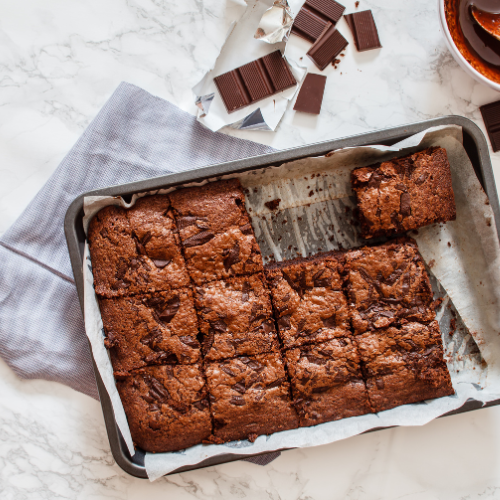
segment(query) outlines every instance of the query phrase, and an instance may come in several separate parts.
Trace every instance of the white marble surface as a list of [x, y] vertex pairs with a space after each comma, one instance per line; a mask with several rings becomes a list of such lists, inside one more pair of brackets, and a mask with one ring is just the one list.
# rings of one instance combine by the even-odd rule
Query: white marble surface
[[[21, 381], [0, 361], [0, 499], [167, 499], [353, 499], [500, 499], [500, 408], [493, 408], [442, 419], [421, 428], [401, 428], [365, 435], [327, 446], [286, 453], [266, 467], [240, 462], [173, 476], [151, 483], [125, 475], [111, 457], [99, 404], [63, 386], [43, 381]], [[242, 2], [215, 0], [106, 0], [44, 0], [0, 0], [0, 235], [15, 220], [122, 79], [129, 81], [194, 113], [190, 89], [208, 69], [207, 61], [215, 54], [226, 33], [228, 16], [235, 15]], [[384, 49], [358, 54], [351, 45], [337, 70], [330, 68], [322, 114], [318, 117], [299, 116], [289, 109], [277, 133], [230, 132], [280, 148], [284, 148], [454, 113], [470, 117], [483, 129], [478, 106], [500, 98], [498, 94], [477, 83], [460, 70], [445, 47], [439, 27], [435, 0], [361, 0], [360, 9], [373, 8]], [[495, 176], [500, 180], [500, 153], [492, 154]], [[342, 20], [341, 30], [350, 41], [350, 34]], [[352, 11], [354, 0], [344, 0], [344, 4]]]

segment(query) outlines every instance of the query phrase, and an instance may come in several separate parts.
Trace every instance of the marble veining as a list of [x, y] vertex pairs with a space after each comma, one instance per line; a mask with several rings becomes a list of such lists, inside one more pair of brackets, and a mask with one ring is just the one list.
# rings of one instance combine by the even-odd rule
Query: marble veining
[[[285, 452], [267, 467], [238, 462], [163, 478], [153, 483], [127, 476], [112, 460], [99, 403], [57, 383], [19, 380], [0, 360], [0, 499], [172, 499], [423, 500], [480, 500], [500, 498], [500, 408], [493, 408], [437, 420], [423, 427], [395, 429], [363, 435], [326, 446]], [[226, 36], [230, 21], [240, 14], [244, 0], [117, 0], [101, 1], [47, 0], [42, 3], [32, 0], [2, 1], [0, 8], [0, 235], [17, 218], [119, 83], [127, 80], [195, 114], [191, 89], [208, 70]], [[362, 0], [358, 9], [372, 8], [384, 49], [358, 54], [344, 20], [338, 26], [350, 44], [338, 68], [329, 67], [323, 111], [318, 117], [287, 111], [276, 133], [227, 130], [230, 134], [282, 148], [291, 147], [453, 113], [469, 117], [484, 130], [478, 106], [498, 99], [500, 95], [469, 78], [456, 64], [446, 48], [439, 25], [436, 1]], [[491, 154], [496, 177], [500, 176], [500, 153]], [[354, 11], [354, 0], [343, 0], [348, 12]]]

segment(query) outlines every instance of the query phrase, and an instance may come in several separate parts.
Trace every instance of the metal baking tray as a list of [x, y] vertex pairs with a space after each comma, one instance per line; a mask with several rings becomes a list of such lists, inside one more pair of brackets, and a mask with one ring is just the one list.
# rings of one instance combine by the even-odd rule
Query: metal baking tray
[[[433, 126], [454, 124], [463, 127], [463, 144], [472, 163], [476, 174], [489, 199], [495, 217], [497, 233], [500, 227], [500, 206], [486, 140], [479, 127], [470, 120], [460, 116], [447, 116], [415, 123], [318, 143], [239, 160], [213, 165], [198, 169], [110, 187], [88, 192], [75, 199], [68, 209], [65, 219], [65, 232], [76, 285], [82, 310], [83, 312], [83, 277], [82, 268], [85, 237], [82, 223], [83, 215], [83, 202], [85, 196], [123, 196], [126, 200], [136, 193], [177, 186], [223, 175], [243, 172], [263, 167], [279, 165], [286, 162], [312, 156], [321, 156], [335, 149], [379, 144], [388, 146]], [[110, 400], [94, 362], [94, 370], [112, 454], [118, 465], [126, 472], [136, 477], [147, 478], [144, 462], [144, 453], [140, 450], [131, 458], [116, 422]], [[247, 458], [249, 455], [225, 454], [210, 458], [195, 465], [181, 467], [170, 474], [182, 472]], [[500, 404], [500, 399], [483, 406], [480, 402], [469, 400], [462, 407], [443, 416], [465, 412], [483, 407]]]

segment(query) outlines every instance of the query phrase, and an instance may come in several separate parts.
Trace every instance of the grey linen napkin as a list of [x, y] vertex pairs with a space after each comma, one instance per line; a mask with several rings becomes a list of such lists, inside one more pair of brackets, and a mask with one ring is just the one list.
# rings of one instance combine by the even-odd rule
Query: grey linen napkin
[[97, 399], [98, 394], [80, 308], [75, 287], [63, 229], [64, 218], [67, 208], [78, 195], [94, 189], [158, 176], [271, 152], [271, 148], [248, 141], [209, 131], [196, 121], [195, 117], [131, 84], [122, 83], [20, 217], [0, 239], [0, 354], [19, 377], [33, 379], [37, 378], [59, 382]]

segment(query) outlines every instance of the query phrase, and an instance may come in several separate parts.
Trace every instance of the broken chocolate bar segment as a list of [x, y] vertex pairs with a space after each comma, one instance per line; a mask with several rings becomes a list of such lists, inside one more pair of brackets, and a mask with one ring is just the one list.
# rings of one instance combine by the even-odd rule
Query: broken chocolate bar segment
[[342, 52], [348, 44], [347, 40], [342, 35], [332, 24], [322, 34], [307, 53], [307, 54], [320, 70], [324, 69], [332, 62], [334, 58]]
[[313, 43], [315, 42], [330, 23], [335, 25], [342, 16], [345, 7], [333, 0], [307, 0], [296, 17], [292, 29], [292, 33], [296, 34]]
[[218, 76], [214, 80], [227, 110], [230, 113], [291, 87], [295, 85], [296, 81], [286, 61], [279, 50], [231, 71]]
[[313, 43], [317, 40], [323, 31], [330, 23], [329, 21], [314, 13], [314, 11], [303, 6], [296, 17], [291, 32]]
[[302, 85], [294, 106], [294, 110], [315, 114], [319, 114], [320, 113], [326, 81], [326, 76], [315, 74], [307, 74]]
[[354, 38], [357, 50], [361, 52], [382, 47], [379, 38], [377, 30], [371, 10], [364, 11], [345, 15], [346, 21], [350, 28]]
[[495, 152], [500, 150], [500, 100], [480, 107], [480, 109], [483, 119], [490, 141], [493, 151]]

